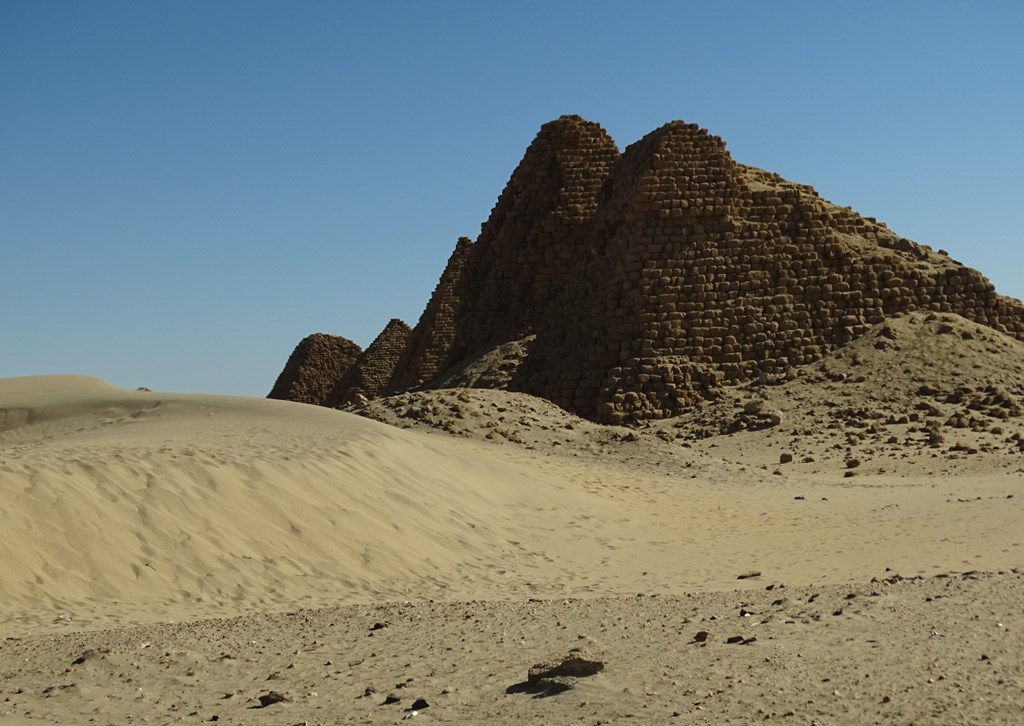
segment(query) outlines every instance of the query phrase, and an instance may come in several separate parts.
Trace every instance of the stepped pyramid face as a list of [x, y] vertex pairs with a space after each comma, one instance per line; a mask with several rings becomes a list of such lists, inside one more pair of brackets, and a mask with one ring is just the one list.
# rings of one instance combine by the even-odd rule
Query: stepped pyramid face
[[304, 338], [295, 348], [267, 398], [321, 405], [325, 405], [338, 380], [352, 367], [362, 352], [357, 344], [345, 338], [321, 333], [315, 333]]
[[565, 116], [543, 125], [498, 200], [476, 243], [460, 237], [398, 367], [392, 392], [422, 385], [475, 352], [533, 333], [538, 321], [555, 315], [562, 288], [589, 253], [584, 249], [603, 185], [620, 153], [602, 127], [577, 116]]
[[400, 319], [391, 319], [385, 328], [352, 365], [339, 379], [324, 404], [333, 407], [350, 403], [360, 396], [370, 400], [392, 387], [395, 368], [407, 345], [412, 330]]
[[1024, 306], [997, 294], [982, 274], [895, 234], [874, 220], [824, 201], [812, 188], [733, 161], [721, 139], [694, 125], [675, 120], [644, 137], [621, 153], [599, 125], [568, 115], [543, 126], [508, 183], [476, 243], [461, 239], [401, 359], [389, 393], [424, 385], [508, 342], [529, 340], [527, 355], [509, 379], [508, 388], [541, 396], [583, 416], [605, 423], [631, 423], [672, 416], [712, 395], [717, 387], [759, 378], [784, 376], [848, 343], [891, 316], [916, 310], [952, 313], [1024, 340]]
[[[616, 421], [635, 418], [624, 414], [638, 412], [644, 417], [653, 412], [639, 404], [639, 384], [650, 381], [655, 356], [671, 378], [683, 377], [685, 385], [667, 388], [671, 395], [657, 398], [661, 409], [674, 394], [673, 406], [687, 405], [700, 395], [699, 385], [705, 373], [696, 363], [674, 349], [674, 305], [679, 293], [652, 272], [681, 264], [695, 231], [733, 229], [731, 218], [739, 197], [734, 165], [721, 140], [692, 125], [676, 121], [661, 127], [626, 149], [606, 181], [598, 212], [589, 228], [589, 254], [562, 293], [559, 315], [541, 329], [528, 366], [523, 370], [522, 386], [588, 417]], [[671, 345], [655, 353], [653, 342], [672, 337]], [[616, 407], [605, 406], [613, 396]]]

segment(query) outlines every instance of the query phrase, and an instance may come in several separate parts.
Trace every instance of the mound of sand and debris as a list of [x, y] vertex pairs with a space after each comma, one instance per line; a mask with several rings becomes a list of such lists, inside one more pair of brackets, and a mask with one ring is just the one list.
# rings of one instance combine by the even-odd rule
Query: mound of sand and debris
[[[713, 396], [674, 418], [627, 429], [594, 424], [537, 397], [486, 388], [438, 388], [388, 396], [349, 407], [354, 412], [397, 427], [427, 429], [540, 452], [599, 457], [609, 464], [618, 461], [651, 469], [678, 455], [708, 454], [785, 473], [801, 468], [811, 473], [836, 472], [847, 478], [870, 472], [902, 474], [984, 470], [1022, 471], [1016, 456], [1024, 451], [1024, 343], [955, 315], [918, 312], [894, 317], [821, 360], [779, 376], [762, 376], [759, 380], [716, 390]], [[484, 361], [500, 369], [510, 365], [507, 345], [503, 353], [474, 360], [475, 377], [494, 380]], [[641, 441], [643, 446], [620, 446]]]

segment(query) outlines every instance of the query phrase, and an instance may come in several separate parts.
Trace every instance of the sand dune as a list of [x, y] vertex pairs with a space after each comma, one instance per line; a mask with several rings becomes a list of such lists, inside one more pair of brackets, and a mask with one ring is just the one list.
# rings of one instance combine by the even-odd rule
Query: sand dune
[[[74, 377], [5, 379], [0, 385], [7, 423], [2, 436], [2, 536], [7, 565], [0, 574], [4, 619], [28, 625], [71, 622], [77, 627], [140, 620], [193, 618], [266, 609], [397, 599], [607, 595], [637, 591], [681, 592], [735, 587], [738, 573], [756, 568], [774, 578], [800, 582], [843, 581], [880, 574], [887, 567], [922, 574], [978, 565], [1007, 567], [1022, 563], [1020, 479], [993, 471], [954, 481], [893, 480], [868, 474], [840, 486], [841, 476], [776, 476], [708, 449], [681, 448], [647, 435], [651, 442], [605, 441], [605, 450], [580, 458], [579, 451], [546, 452], [396, 429], [343, 412], [278, 401], [122, 391], [96, 380]], [[622, 430], [593, 427], [600, 435], [617, 437]]]
[[8, 411], [3, 443], [2, 537], [8, 564], [0, 576], [5, 612], [33, 622], [65, 615], [89, 624], [100, 610], [108, 617], [200, 616], [260, 606], [438, 595], [502, 558], [530, 513], [555, 506], [571, 510], [578, 499], [557, 476], [541, 477], [521, 466], [489, 460], [465, 448], [403, 432], [348, 414], [284, 402], [120, 391], [98, 381], [73, 377], [6, 379], [0, 393]]

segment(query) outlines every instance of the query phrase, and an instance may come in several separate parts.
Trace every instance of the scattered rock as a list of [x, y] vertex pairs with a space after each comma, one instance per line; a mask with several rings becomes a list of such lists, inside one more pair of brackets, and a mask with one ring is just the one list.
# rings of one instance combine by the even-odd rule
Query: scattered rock
[[603, 670], [605, 666], [603, 662], [592, 658], [581, 651], [574, 651], [560, 659], [539, 663], [530, 668], [528, 674], [528, 683], [535, 683], [542, 679], [550, 679], [558, 676], [585, 677], [593, 675]]
[[737, 579], [741, 580], [755, 578], [761, 576], [761, 571], [756, 571], [752, 570], [743, 573], [737, 576]]
[[259, 695], [258, 698], [261, 708], [265, 708], [274, 704], [292, 700], [285, 694], [274, 691], [269, 691], [268, 693]]
[[570, 690], [577, 684], [578, 678], [570, 676], [554, 676], [554, 677], [542, 679], [537, 683], [545, 688], [540, 695], [547, 696], [552, 696], [565, 691]]
[[531, 693], [538, 698], [552, 696], [573, 688], [579, 678], [591, 676], [603, 670], [605, 666], [604, 662], [592, 658], [578, 649], [574, 649], [566, 656], [560, 659], [539, 663], [529, 669], [527, 681], [510, 686], [506, 690], [506, 694], [523, 693]]
[[93, 658], [99, 656], [109, 653], [109, 649], [103, 648], [99, 649], [87, 649], [78, 657], [72, 661], [72, 665], [80, 665]]

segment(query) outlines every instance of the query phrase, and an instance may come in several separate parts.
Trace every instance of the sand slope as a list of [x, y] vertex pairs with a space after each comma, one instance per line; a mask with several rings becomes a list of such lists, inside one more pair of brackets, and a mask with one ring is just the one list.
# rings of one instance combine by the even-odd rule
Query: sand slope
[[[117, 390], [99, 381], [76, 377], [40, 377], [0, 381], [6, 428], [0, 435], [0, 536], [8, 565], [0, 572], [0, 614], [10, 631], [43, 625], [63, 629], [159, 619], [186, 619], [284, 608], [382, 600], [582, 596], [643, 592], [677, 593], [757, 585], [735, 579], [749, 569], [791, 582], [843, 582], [882, 574], [888, 566], [908, 574], [929, 574], [962, 568], [1003, 568], [1024, 565], [1024, 496], [1019, 475], [995, 465], [961, 477], [892, 476], [867, 472], [847, 481], [840, 463], [826, 473], [795, 463], [782, 476], [740, 460], [734, 445], [705, 449], [570, 420], [542, 402], [489, 391], [465, 406], [534, 409], [536, 431], [549, 442], [567, 433], [564, 447], [522, 446], [400, 430], [342, 412], [286, 402]], [[747, 438], [748, 457], [769, 455], [775, 445]]]
[[271, 401], [120, 391], [99, 381], [75, 377], [5, 379], [0, 385], [6, 424], [0, 438], [0, 535], [7, 565], [0, 572], [3, 613], [35, 621], [70, 615], [80, 625], [102, 614], [133, 618], [200, 616], [275, 604], [438, 595], [475, 576], [476, 570], [499, 561], [532, 513], [553, 506], [572, 507], [575, 497], [557, 477], [540, 478], [522, 466], [487, 459], [471, 451], [345, 414], [305, 405]]

